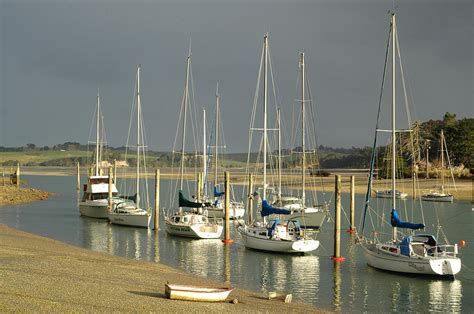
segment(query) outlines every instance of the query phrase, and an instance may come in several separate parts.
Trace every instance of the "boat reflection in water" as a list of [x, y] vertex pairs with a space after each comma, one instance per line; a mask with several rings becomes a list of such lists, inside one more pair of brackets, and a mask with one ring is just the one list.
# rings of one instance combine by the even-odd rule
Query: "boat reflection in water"
[[[427, 311], [432, 312], [441, 312], [445, 311], [448, 307], [450, 311], [456, 313], [463, 312], [463, 309], [460, 305], [462, 304], [461, 302], [463, 293], [462, 292], [462, 284], [460, 280], [446, 281], [448, 280], [434, 280], [428, 284], [429, 290], [429, 302], [428, 306]], [[467, 306], [464, 310], [471, 311], [472, 309], [468, 309]], [[472, 299], [472, 293], [470, 297]]]
[[[167, 250], [170, 250], [175, 253], [171, 255], [162, 256], [162, 262], [166, 264], [174, 264], [178, 263], [178, 267], [189, 273], [207, 277], [220, 278], [220, 280], [224, 281], [223, 275], [224, 273], [224, 245], [220, 239], [194, 239], [170, 236], [167, 234], [163, 237], [166, 242]], [[174, 261], [168, 261], [172, 257]]]

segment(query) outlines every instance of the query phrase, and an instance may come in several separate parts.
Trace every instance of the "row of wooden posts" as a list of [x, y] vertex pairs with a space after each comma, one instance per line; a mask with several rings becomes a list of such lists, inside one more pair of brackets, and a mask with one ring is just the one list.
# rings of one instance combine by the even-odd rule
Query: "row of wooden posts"
[[[16, 171], [13, 171], [13, 168], [10, 168], [10, 173], [8, 176], [9, 184], [12, 185], [20, 186], [20, 166], [18, 162]], [[3, 168], [2, 175], [2, 185], [4, 186], [6, 185], [6, 181], [5, 172], [6, 174], [5, 168]]]
[[[340, 253], [341, 217], [341, 175], [335, 175], [335, 213], [334, 244], [334, 254], [332, 258], [336, 263], [344, 260]], [[223, 242], [228, 245], [234, 241], [230, 239], [230, 175], [227, 170], [224, 174], [225, 219], [224, 238]], [[159, 230], [159, 212], [160, 198], [159, 194], [160, 188], [160, 169], [155, 169], [155, 187], [154, 226], [154, 230]], [[350, 228], [346, 231], [351, 232], [355, 232], [355, 176], [350, 176]], [[111, 165], [108, 170], [109, 176], [109, 198], [109, 207], [112, 211], [112, 184], [116, 177], [116, 169], [114, 166], [114, 171]], [[252, 198], [253, 182], [253, 175], [249, 173], [248, 181], [249, 200]], [[253, 219], [252, 215], [253, 211], [253, 202], [249, 202], [248, 215], [248, 220], [250, 223]], [[77, 189], [80, 190], [80, 171], [79, 164], [77, 164]], [[198, 176], [198, 182], [200, 181]]]

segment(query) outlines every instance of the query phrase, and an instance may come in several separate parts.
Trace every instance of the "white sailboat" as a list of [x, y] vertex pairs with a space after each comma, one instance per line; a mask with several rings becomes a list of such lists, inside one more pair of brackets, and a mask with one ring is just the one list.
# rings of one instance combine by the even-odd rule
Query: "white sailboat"
[[[312, 229], [319, 229], [328, 213], [327, 206], [326, 204], [316, 204], [309, 206], [307, 205], [306, 194], [306, 170], [307, 166], [306, 161], [306, 124], [306, 104], [307, 100], [305, 98], [306, 94], [305, 89], [306, 80], [305, 57], [304, 52], [300, 52], [300, 58], [299, 63], [301, 79], [301, 162], [301, 198], [287, 195], [286, 196], [281, 194], [281, 155], [279, 157], [279, 189], [277, 199], [271, 204], [273, 206], [285, 208], [291, 211], [291, 214], [287, 218], [298, 220], [303, 228]], [[280, 114], [278, 114], [278, 129], [279, 155], [281, 150], [281, 137], [280, 133], [281, 127]]]
[[[372, 233], [376, 238], [364, 237], [365, 218], [369, 212], [370, 193], [374, 167], [376, 140], [377, 136], [375, 136], [366, 200], [363, 224], [361, 230], [362, 235], [359, 239], [368, 265], [379, 269], [402, 273], [434, 275], [444, 275], [453, 276], [461, 270], [461, 260], [457, 256], [458, 250], [457, 245], [440, 245], [434, 235], [409, 233], [404, 235], [402, 239], [398, 239], [397, 229], [402, 228], [412, 230], [423, 229], [425, 224], [415, 224], [402, 221], [396, 209], [396, 158], [396, 112], [395, 65], [396, 61], [395, 53], [398, 48], [398, 39], [395, 14], [391, 14], [390, 30], [392, 49], [392, 126], [391, 133], [392, 141], [391, 176], [392, 198], [391, 224], [392, 228], [392, 239], [384, 243], [380, 237], [380, 233], [376, 231]], [[376, 135], [378, 130], [378, 120], [377, 122]]]
[[[442, 129], [440, 135], [440, 139], [441, 153], [440, 151], [441, 159], [441, 170], [440, 174], [441, 180], [441, 185], [439, 189], [422, 194], [421, 198], [423, 201], [444, 202], [453, 202], [454, 198], [453, 194], [450, 193], [445, 190], [444, 168], [444, 153], [446, 147], [446, 154], [448, 157], [448, 164], [450, 164], [449, 159], [447, 152], [447, 147], [444, 135], [444, 131]], [[451, 174], [454, 183], [454, 177], [451, 172]]]
[[[207, 147], [206, 143], [205, 112], [204, 110], [204, 135], [203, 156], [204, 178], [203, 200], [205, 204], [204, 209], [208, 214], [209, 217], [220, 218], [225, 218], [225, 203], [223, 198], [224, 192], [219, 192], [218, 171], [219, 166], [218, 161], [218, 149], [226, 146], [219, 143], [220, 127], [220, 94], [217, 86], [216, 93], [216, 101], [214, 131], [211, 137], [214, 136], [214, 147]], [[208, 161], [207, 158], [208, 154], [206, 152], [209, 148], [213, 148], [213, 154], [214, 176], [212, 197], [207, 195], [207, 179], [208, 169], [207, 165]], [[245, 207], [243, 202], [232, 199], [230, 201], [230, 219], [243, 219], [245, 212]]]
[[[205, 215], [202, 214], [203, 210], [203, 203], [187, 200], [183, 193], [184, 182], [185, 154], [187, 115], [187, 110], [189, 99], [189, 83], [191, 64], [191, 52], [190, 50], [187, 59], [185, 87], [181, 110], [183, 116], [182, 135], [181, 157], [179, 181], [179, 193], [178, 202], [179, 210], [173, 214], [165, 217], [166, 232], [171, 235], [201, 239], [209, 239], [220, 238], [223, 230], [223, 223], [222, 219], [210, 219]], [[182, 208], [189, 208], [190, 212], [184, 212]], [[172, 206], [172, 202], [170, 198], [170, 206]]]
[[102, 147], [104, 142], [103, 137], [102, 113], [100, 105], [100, 97], [97, 93], [96, 104], [96, 125], [95, 156], [94, 168], [88, 178], [87, 183], [83, 187], [83, 195], [79, 204], [80, 215], [93, 218], [108, 219], [109, 205], [108, 199], [109, 195], [109, 180], [112, 180], [112, 203], [115, 204], [125, 201], [118, 196], [118, 192], [113, 178], [108, 175], [103, 175], [101, 167], [102, 163], [101, 157], [102, 155]]
[[263, 83], [264, 87], [263, 96], [263, 134], [262, 138], [263, 158], [263, 179], [261, 216], [263, 217], [263, 223], [258, 221], [238, 227], [238, 231], [246, 248], [258, 250], [287, 253], [302, 253], [316, 250], [319, 245], [319, 241], [307, 238], [298, 221], [292, 219], [281, 221], [278, 219], [274, 219], [267, 222], [266, 217], [272, 214], [283, 215], [291, 214], [289, 210], [275, 208], [269, 205], [267, 201], [267, 104], [267, 91], [268, 61], [269, 57], [268, 52], [268, 34], [265, 34], [264, 39], [262, 56], [263, 58]]
[[[146, 146], [144, 143], [144, 136], [142, 124], [142, 115], [140, 95], [140, 65], [137, 69], [136, 86], [136, 110], [137, 132], [136, 155], [136, 167], [135, 186], [136, 196], [134, 202], [126, 201], [116, 204], [111, 212], [109, 212], [108, 217], [111, 223], [120, 225], [138, 227], [148, 228], [151, 221], [151, 209], [149, 201], [147, 183], [145, 186], [145, 191], [140, 191], [141, 180], [142, 172], [146, 172]], [[141, 192], [146, 196], [143, 201], [144, 206], [141, 206]], [[143, 171], [140, 167], [143, 166]]]

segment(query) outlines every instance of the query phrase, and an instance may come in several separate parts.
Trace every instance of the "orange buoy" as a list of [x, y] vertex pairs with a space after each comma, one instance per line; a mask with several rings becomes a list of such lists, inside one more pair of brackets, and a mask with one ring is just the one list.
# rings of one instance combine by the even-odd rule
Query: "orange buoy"
[[459, 243], [461, 248], [463, 248], [464, 247], [466, 243], [465, 240], [460, 240]]

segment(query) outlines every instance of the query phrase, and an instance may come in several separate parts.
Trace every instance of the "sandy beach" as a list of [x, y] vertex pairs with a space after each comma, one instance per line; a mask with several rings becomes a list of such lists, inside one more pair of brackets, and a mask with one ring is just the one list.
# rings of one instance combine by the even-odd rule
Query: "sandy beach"
[[[225, 303], [211, 303], [170, 300], [165, 297], [164, 284], [168, 281], [179, 284], [191, 284], [218, 287], [229, 286], [229, 284], [216, 282], [205, 278], [187, 274], [158, 263], [133, 260], [91, 251], [39, 236], [23, 232], [0, 224], [0, 312], [16, 311], [27, 312], [179, 312], [205, 312], [210, 313], [237, 312], [293, 312], [297, 313], [322, 312], [310, 305], [295, 303], [286, 304], [282, 301], [268, 300], [261, 294], [240, 289], [234, 289]], [[236, 298], [239, 302], [235, 304], [228, 302]]]

